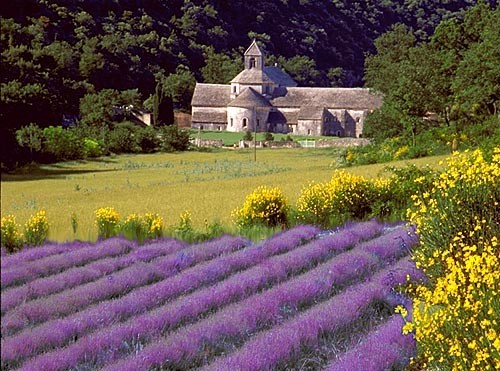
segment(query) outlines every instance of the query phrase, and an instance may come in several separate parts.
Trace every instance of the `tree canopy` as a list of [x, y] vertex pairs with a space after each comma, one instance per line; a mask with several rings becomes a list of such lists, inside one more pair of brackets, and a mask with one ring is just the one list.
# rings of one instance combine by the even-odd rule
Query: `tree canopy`
[[[367, 57], [365, 76], [367, 86], [384, 93], [384, 103], [380, 110], [366, 120], [365, 134], [383, 139], [384, 137], [400, 135], [413, 136], [419, 132], [427, 130], [429, 125], [450, 127], [453, 135], [458, 135], [464, 128], [492, 118], [499, 126], [498, 111], [500, 99], [500, 36], [498, 29], [500, 22], [500, 9], [480, 2], [461, 17], [442, 21], [428, 40], [418, 40], [414, 32], [403, 25], [398, 25], [375, 40], [376, 53]], [[384, 129], [384, 121], [391, 124], [389, 128]], [[434, 116], [432, 123], [428, 119]]]
[[[121, 96], [123, 91], [137, 89], [138, 98], [148, 99], [156, 94], [160, 83], [165, 116], [160, 120], [170, 124], [171, 108], [189, 109], [191, 91], [195, 81], [225, 83], [241, 68], [241, 54], [255, 37], [269, 57], [280, 64], [301, 84], [307, 86], [361, 86], [364, 69], [364, 56], [377, 50], [374, 40], [399, 22], [411, 30], [416, 41], [429, 41], [440, 20], [450, 20], [449, 25], [468, 8], [476, 4], [475, 0], [446, 1], [380, 0], [367, 2], [306, 0], [265, 0], [254, 2], [243, 0], [174, 0], [164, 1], [124, 0], [109, 1], [87, 0], [12, 0], [1, 4], [1, 40], [2, 48], [0, 70], [1, 97], [0, 108], [2, 161], [15, 156], [15, 130], [34, 122], [43, 127], [59, 125], [63, 116], [83, 116], [81, 120], [95, 120], [86, 116], [85, 105], [95, 93], [99, 98]], [[468, 80], [481, 78], [474, 69], [494, 60], [478, 60], [471, 53], [457, 71], [458, 76], [452, 86], [457, 92]], [[493, 105], [494, 85], [477, 96], [479, 105]], [[467, 88], [456, 100], [465, 99], [477, 93]], [[461, 31], [452, 29], [459, 34], [449, 42], [460, 44]], [[486, 43], [496, 43], [495, 35], [485, 35]], [[482, 27], [470, 21], [472, 30]], [[486, 44], [473, 52], [479, 54]], [[453, 63], [454, 55], [448, 55]]]

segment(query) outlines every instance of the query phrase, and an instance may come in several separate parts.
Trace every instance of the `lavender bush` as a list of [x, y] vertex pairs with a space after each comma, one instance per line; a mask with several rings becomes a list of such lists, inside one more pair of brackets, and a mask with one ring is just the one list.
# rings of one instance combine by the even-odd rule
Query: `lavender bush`
[[180, 269], [193, 265], [200, 259], [210, 256], [215, 250], [219, 253], [231, 251], [246, 244], [247, 240], [242, 238], [225, 236], [214, 241], [194, 246], [189, 250], [184, 250], [173, 258], [167, 257], [157, 265], [165, 274], [170, 273], [171, 278], [151, 285], [136, 289], [129, 294], [115, 300], [103, 302], [65, 318], [48, 321], [37, 327], [28, 329], [8, 338], [2, 345], [2, 362], [10, 362], [49, 347], [61, 346], [74, 337], [100, 326], [122, 320], [162, 304], [166, 301], [208, 283], [217, 281], [236, 270], [247, 268], [270, 256], [296, 248], [304, 241], [314, 236], [318, 231], [315, 227], [301, 226], [274, 237], [259, 245], [251, 246], [231, 254], [224, 255], [214, 260], [198, 264], [192, 268], [175, 275]]
[[[221, 335], [233, 337], [255, 331], [263, 323], [269, 323], [283, 317], [283, 308], [296, 308], [305, 302], [315, 299], [331, 290], [332, 285], [341, 283], [360, 276], [370, 268], [373, 268], [377, 258], [361, 251], [353, 251], [349, 254], [342, 254], [332, 261], [331, 265], [325, 265], [316, 269], [285, 284], [233, 305], [198, 323], [181, 329], [168, 337], [164, 340], [145, 348], [134, 360], [140, 359], [140, 363], [150, 355], [156, 362], [160, 356], [175, 362], [186, 362], [190, 355], [195, 355], [203, 343], [215, 343]], [[377, 277], [391, 277], [390, 281], [385, 282], [380, 286], [391, 287], [406, 280], [406, 275], [401, 275], [400, 270], [410, 274], [412, 269], [405, 264], [395, 269], [387, 270], [386, 275], [380, 273]], [[117, 362], [116, 369], [127, 366], [128, 361]], [[148, 367], [152, 364], [137, 364], [132, 360], [133, 367]], [[399, 241], [392, 239], [393, 243], [400, 245]], [[391, 246], [388, 250], [396, 251]]]
[[412, 337], [401, 335], [402, 322], [391, 310], [405, 299], [394, 288], [407, 281], [407, 274], [413, 279], [424, 279], [407, 256], [417, 241], [414, 231], [401, 225], [386, 226], [372, 221], [349, 224], [337, 230], [326, 232], [310, 226], [301, 226], [285, 231], [257, 244], [240, 237], [226, 236], [200, 244], [186, 246], [175, 240], [154, 241], [142, 246], [116, 237], [96, 243], [51, 244], [40, 247], [40, 254], [31, 249], [1, 258], [2, 276], [2, 317], [1, 370], [81, 370], [86, 369], [133, 370], [153, 368], [182, 369], [197, 367], [219, 370], [283, 369], [309, 367], [304, 361], [314, 361], [314, 367], [377, 369], [404, 366], [415, 348]]
[[127, 267], [139, 261], [147, 261], [173, 252], [185, 247], [185, 245], [179, 241], [171, 239], [166, 239], [162, 241], [133, 250], [127, 255], [102, 259], [80, 267], [71, 268], [55, 275], [37, 279], [26, 284], [2, 291], [1, 296], [1, 314], [24, 302], [72, 288], [97, 279]]
[[64, 253], [81, 248], [88, 245], [88, 243], [80, 241], [71, 241], [73, 242], [57, 243], [47, 243], [43, 246], [39, 246], [35, 249], [26, 247], [18, 252], [2, 256], [0, 267], [4, 269], [15, 267], [28, 262], [36, 260], [53, 255]]
[[76, 250], [71, 250], [66, 253], [53, 256], [49, 256], [36, 260], [26, 262], [10, 268], [2, 269], [1, 274], [1, 280], [2, 288], [27, 283], [37, 278], [50, 275], [75, 266], [80, 266], [106, 257], [115, 256], [127, 253], [136, 246], [136, 243], [127, 240], [123, 238], [115, 238], [100, 242], [98, 245], [92, 243], [88, 243]]
[[343, 371], [348, 369], [359, 370], [382, 370], [393, 369], [395, 365], [402, 367], [409, 362], [409, 358], [415, 355], [416, 351], [416, 344], [415, 340], [411, 334], [405, 335], [402, 334], [402, 328], [404, 324], [402, 317], [394, 315], [388, 321], [381, 325], [374, 331], [364, 338], [362, 342], [348, 351], [338, 360], [329, 364], [325, 369], [329, 371]]
[[[348, 248], [361, 240], [370, 238], [381, 231], [382, 226], [374, 222], [353, 225], [335, 234], [310, 243], [287, 253], [272, 257], [246, 271], [236, 274], [214, 286], [199, 290], [176, 301], [132, 319], [126, 323], [116, 325], [94, 333], [81, 339], [62, 350], [47, 353], [26, 364], [29, 368], [49, 369], [55, 360], [64, 367], [74, 367], [79, 359], [95, 357], [105, 349], [112, 349], [109, 358], [113, 358], [119, 355], [122, 344], [132, 340], [137, 341], [144, 341], [184, 321], [195, 318], [206, 311], [217, 308], [250, 295], [266, 285], [284, 280], [289, 276], [320, 261], [334, 252], [339, 252]], [[360, 266], [351, 273], [352, 278], [374, 263], [374, 259], [366, 256], [368, 254], [355, 254], [350, 260], [346, 257], [333, 266], [318, 268], [320, 276], [324, 276], [332, 269], [338, 274], [342, 273], [341, 266], [347, 267], [351, 264], [360, 264], [366, 261], [365, 266]], [[294, 291], [302, 284], [298, 282], [290, 291]], [[139, 337], [135, 334], [141, 333]]]

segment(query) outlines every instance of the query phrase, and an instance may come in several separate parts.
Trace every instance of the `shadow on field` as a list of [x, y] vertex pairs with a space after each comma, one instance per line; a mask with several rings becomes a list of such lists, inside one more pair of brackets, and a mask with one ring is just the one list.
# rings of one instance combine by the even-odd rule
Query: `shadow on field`
[[[95, 167], [84, 169], [73, 168], [80, 165], [84, 165], [90, 162], [75, 162], [77, 161], [69, 163], [45, 165], [47, 164], [30, 164], [11, 172], [2, 172], [1, 177], [1, 181], [30, 181], [48, 179], [54, 179], [63, 178], [67, 176], [84, 174], [89, 173], [100, 173], [114, 171], [116, 170], [112, 168], [106, 169], [99, 169]], [[111, 160], [97, 161], [98, 162], [108, 162], [115, 163], [116, 161]]]

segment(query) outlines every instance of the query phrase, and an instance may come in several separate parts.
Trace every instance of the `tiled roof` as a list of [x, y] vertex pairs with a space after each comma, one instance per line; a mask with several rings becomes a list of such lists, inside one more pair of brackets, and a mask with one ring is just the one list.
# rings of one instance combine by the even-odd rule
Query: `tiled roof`
[[263, 54], [262, 52], [258, 46], [255, 39], [254, 39], [252, 43], [247, 49], [244, 54], [245, 55], [258, 56], [262, 56]]
[[324, 115], [325, 107], [315, 106], [302, 106], [298, 114], [298, 120], [322, 120]]
[[297, 84], [288, 74], [278, 67], [276, 66], [266, 66], [265, 68], [264, 66], [264, 71], [270, 79], [280, 86], [294, 87], [298, 85]]
[[[382, 103], [382, 97], [363, 88], [316, 88], [288, 87], [282, 89], [282, 96], [276, 97], [269, 102], [255, 91], [251, 102], [247, 102], [244, 106], [251, 104], [254, 106], [267, 106], [271, 105], [280, 108], [289, 107], [298, 109], [308, 107], [324, 107], [328, 109], [358, 109], [362, 110], [379, 108]], [[194, 91], [192, 102], [192, 106], [199, 107], [227, 107], [228, 105], [243, 104], [238, 100], [231, 101], [231, 91], [230, 85], [214, 84], [197, 84]], [[246, 88], [238, 98], [242, 97], [244, 92], [251, 88]]]
[[226, 123], [227, 121], [227, 113], [225, 112], [207, 112], [194, 110], [192, 113], [192, 119], [191, 117], [192, 122], [203, 123]]
[[231, 100], [230, 91], [230, 85], [220, 84], [207, 84], [197, 83], [195, 87], [191, 104], [194, 106], [217, 107], [226, 107]]
[[295, 107], [318, 106], [333, 109], [337, 108], [342, 109], [374, 109], [379, 107], [382, 103], [382, 97], [363, 88], [318, 88], [288, 87], [284, 95], [275, 98], [270, 101], [272, 105], [278, 107]]
[[248, 69], [245, 69], [236, 76], [230, 83], [251, 84], [261, 84], [265, 83], [269, 84], [274, 81], [266, 74], [266, 72], [257, 68], [252, 68]]
[[240, 107], [244, 108], [263, 107], [270, 107], [271, 105], [263, 96], [257, 93], [253, 88], [249, 87], [244, 89], [242, 93], [227, 105], [230, 107]]

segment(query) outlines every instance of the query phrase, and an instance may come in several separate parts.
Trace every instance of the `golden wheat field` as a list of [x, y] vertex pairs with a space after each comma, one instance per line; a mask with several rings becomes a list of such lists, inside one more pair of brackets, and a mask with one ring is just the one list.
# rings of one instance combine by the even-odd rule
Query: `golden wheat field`
[[[189, 210], [192, 214], [193, 227], [201, 228], [207, 222], [217, 221], [227, 226], [232, 224], [231, 211], [242, 204], [246, 196], [258, 186], [279, 186], [292, 203], [296, 200], [301, 188], [313, 181], [321, 182], [330, 179], [334, 169], [338, 167], [340, 149], [258, 149], [256, 162], [253, 150], [224, 150], [209, 152], [188, 152], [171, 154], [125, 155], [81, 162], [69, 162], [25, 168], [12, 174], [2, 174], [1, 187], [1, 208], [2, 216], [13, 214], [21, 224], [34, 212], [41, 209], [46, 210], [50, 225], [49, 239], [59, 241], [76, 239], [93, 240], [97, 239], [97, 231], [94, 225], [94, 210], [108, 206], [114, 207], [123, 217], [131, 213], [155, 212], [162, 216], [166, 226], [176, 225], [182, 212]], [[346, 168], [348, 172], [371, 177], [378, 176], [387, 164], [374, 165]], [[444, 156], [414, 160], [410, 162], [422, 166], [428, 164], [435, 167]], [[73, 214], [79, 227], [74, 234], [71, 221]], [[390, 166], [403, 166], [410, 161], [392, 162]]]

